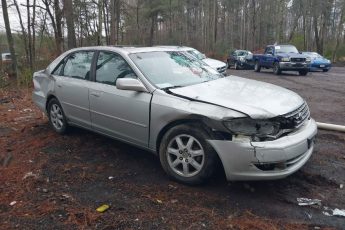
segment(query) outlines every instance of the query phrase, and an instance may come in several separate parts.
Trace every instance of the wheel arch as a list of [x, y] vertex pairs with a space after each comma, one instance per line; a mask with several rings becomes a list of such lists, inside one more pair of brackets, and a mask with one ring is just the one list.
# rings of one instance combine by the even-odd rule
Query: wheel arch
[[214, 136], [213, 132], [212, 134], [212, 129], [205, 123], [205, 119], [209, 119], [208, 118], [200, 115], [190, 115], [190, 116], [183, 118], [178, 119], [171, 121], [164, 126], [159, 132], [156, 139], [156, 144], [155, 149], [156, 147], [156, 152], [159, 153], [159, 149], [163, 136], [172, 128], [178, 125], [184, 124], [188, 125], [195, 124], [201, 124], [201, 128], [206, 131], [209, 135]]
[[51, 99], [55, 98], [55, 99], [59, 101], [57, 97], [53, 94], [49, 94], [47, 97], [45, 107], [47, 113], [48, 111], [48, 105]]

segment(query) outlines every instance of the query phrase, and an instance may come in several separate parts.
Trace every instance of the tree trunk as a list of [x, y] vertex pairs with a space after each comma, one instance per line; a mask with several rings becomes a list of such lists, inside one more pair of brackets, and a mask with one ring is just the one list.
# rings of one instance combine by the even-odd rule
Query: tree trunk
[[117, 4], [115, 2], [119, 0], [111, 0], [110, 5], [110, 43], [111, 45], [115, 45], [116, 43], [116, 13], [116, 9], [115, 9]]
[[19, 21], [21, 28], [23, 39], [25, 54], [26, 58], [25, 56], [26, 64], [29, 64], [29, 53], [28, 49], [27, 34], [25, 30], [23, 22], [22, 17], [18, 4], [16, 0], [14, 0], [14, 4], [17, 12], [18, 13]]
[[30, 0], [27, 0], [27, 24], [28, 38], [28, 42], [29, 58], [29, 66], [31, 71], [33, 70], [33, 66], [32, 53], [32, 41], [31, 28], [30, 21], [31, 23], [30, 12]]
[[341, 35], [343, 31], [344, 18], [345, 10], [345, 1], [344, 1], [339, 22], [337, 28], [336, 39], [336, 43], [333, 50], [332, 55], [332, 62], [334, 62], [336, 58], [336, 54], [338, 50], [341, 37]]
[[63, 43], [62, 26], [62, 12], [59, 5], [59, 0], [54, 0], [54, 9], [55, 13], [56, 35], [56, 40], [57, 50], [58, 54], [62, 53], [63, 49]]
[[32, 60], [33, 66], [35, 69], [36, 63], [36, 33], [35, 29], [36, 17], [36, 0], [33, 0], [33, 13], [31, 25], [32, 29]]
[[11, 55], [12, 62], [11, 64], [12, 68], [12, 72], [13, 72], [15, 77], [17, 77], [17, 61], [14, 47], [14, 43], [11, 31], [8, 14], [7, 4], [6, 0], [1, 0], [2, 3], [3, 17], [5, 25], [6, 32], [9, 48]]
[[64, 12], [66, 20], [67, 27], [67, 31], [68, 49], [71, 49], [76, 47], [76, 40], [74, 22], [73, 5], [72, 0], [65, 0], [64, 3]]

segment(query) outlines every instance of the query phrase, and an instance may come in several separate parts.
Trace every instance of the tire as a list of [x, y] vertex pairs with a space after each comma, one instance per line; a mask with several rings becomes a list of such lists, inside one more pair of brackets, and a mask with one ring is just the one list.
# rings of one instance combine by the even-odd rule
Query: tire
[[235, 70], [238, 70], [239, 68], [237, 62], [235, 62], [234, 66]]
[[328, 69], [323, 69], [323, 72], [328, 72], [330, 70]]
[[281, 74], [281, 70], [280, 69], [279, 64], [277, 61], [275, 64], [274, 62], [273, 70], [274, 74], [279, 75]]
[[261, 68], [260, 63], [259, 65], [259, 61], [256, 61], [254, 67], [254, 71], [256, 72], [260, 72]]
[[47, 110], [48, 114], [49, 122], [51, 126], [57, 133], [61, 134], [65, 134], [67, 130], [68, 125], [67, 122], [66, 117], [64, 113], [61, 105], [57, 99], [56, 98], [52, 98], [48, 103]]
[[306, 76], [308, 72], [308, 70], [300, 70], [299, 73], [300, 76]]
[[[210, 135], [196, 124], [184, 124], [182, 125], [178, 125], [172, 128], [163, 136], [159, 150], [160, 162], [165, 172], [173, 179], [184, 184], [193, 185], [201, 184], [207, 182], [211, 177], [215, 171], [217, 159], [217, 155], [213, 148], [206, 140], [210, 139]], [[191, 147], [188, 147], [189, 143]]]

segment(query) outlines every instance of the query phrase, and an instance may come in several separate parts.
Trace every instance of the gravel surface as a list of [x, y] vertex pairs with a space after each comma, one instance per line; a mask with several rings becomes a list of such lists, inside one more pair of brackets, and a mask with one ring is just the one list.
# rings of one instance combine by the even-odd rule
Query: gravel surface
[[[323, 213], [325, 207], [345, 209], [345, 133], [318, 131], [315, 153], [301, 170], [285, 179], [275, 181], [255, 182], [227, 182], [221, 170], [209, 184], [196, 187], [184, 186], [168, 179], [161, 168], [158, 159], [150, 153], [108, 138], [81, 129], [73, 128], [65, 137], [54, 133], [48, 124], [46, 117], [32, 105], [30, 90], [5, 89], [0, 91], [0, 217], [1, 229], [194, 229], [345, 229], [345, 217], [328, 216]], [[318, 121], [345, 125], [345, 68], [334, 68], [328, 73], [310, 73], [304, 77], [292, 74], [288, 75], [276, 76], [269, 71], [255, 73], [251, 70], [229, 70], [230, 74], [272, 83], [288, 88], [302, 95], [308, 103], [313, 117]], [[296, 198], [321, 199], [321, 205], [299, 206]], [[111, 207], [103, 213], [97, 213], [96, 208], [103, 204], [107, 204]], [[5, 158], [10, 158], [4, 167]]]

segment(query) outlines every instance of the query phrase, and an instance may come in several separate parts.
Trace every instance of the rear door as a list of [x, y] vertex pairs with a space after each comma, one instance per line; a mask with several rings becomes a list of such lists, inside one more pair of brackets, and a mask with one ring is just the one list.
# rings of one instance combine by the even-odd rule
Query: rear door
[[116, 80], [120, 78], [137, 78], [137, 76], [122, 56], [114, 52], [100, 51], [97, 60], [95, 68], [95, 81], [90, 84], [90, 90], [89, 94], [90, 104], [90, 110], [93, 129], [103, 133], [138, 145], [147, 147], [149, 138], [150, 103], [153, 94], [146, 92], [140, 92], [128, 90], [121, 90], [116, 88]]
[[62, 66], [60, 71], [59, 76], [53, 75], [56, 80], [55, 89], [56, 95], [62, 106], [65, 114], [67, 116], [68, 120], [76, 124], [87, 128], [91, 128], [91, 123], [89, 107], [89, 91], [88, 86], [90, 82], [91, 65], [95, 51], [79, 51], [71, 54], [66, 58]]

